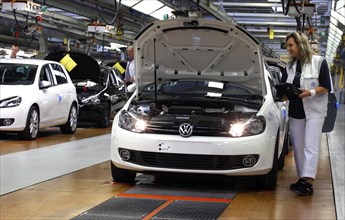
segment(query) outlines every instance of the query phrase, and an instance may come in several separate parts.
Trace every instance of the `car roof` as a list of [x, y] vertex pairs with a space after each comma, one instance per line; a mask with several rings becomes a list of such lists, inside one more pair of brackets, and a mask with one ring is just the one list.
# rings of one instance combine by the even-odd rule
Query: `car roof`
[[0, 59], [0, 63], [13, 63], [28, 64], [41, 65], [49, 63], [58, 63], [58, 62], [46, 60], [40, 59]]

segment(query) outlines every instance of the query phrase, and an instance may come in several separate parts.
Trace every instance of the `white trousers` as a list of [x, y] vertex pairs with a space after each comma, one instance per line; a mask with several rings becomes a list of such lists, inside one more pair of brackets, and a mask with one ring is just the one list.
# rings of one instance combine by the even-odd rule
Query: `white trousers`
[[315, 179], [317, 171], [318, 165], [320, 146], [321, 145], [322, 129], [325, 118], [299, 119], [297, 119], [290, 117], [290, 132], [291, 140], [294, 151], [294, 156], [297, 172], [298, 178], [307, 177]]

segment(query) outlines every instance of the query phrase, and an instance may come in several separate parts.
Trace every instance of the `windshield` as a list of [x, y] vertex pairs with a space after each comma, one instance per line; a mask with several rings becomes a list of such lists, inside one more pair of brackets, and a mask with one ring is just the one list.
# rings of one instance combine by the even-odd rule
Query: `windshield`
[[[176, 80], [178, 81], [173, 81], [157, 82], [157, 94], [159, 95], [161, 94], [173, 96], [181, 96], [204, 97], [230, 97], [235, 98], [256, 99], [260, 99], [261, 97], [260, 93], [250, 88], [244, 87], [244, 86], [232, 83], [228, 83], [218, 82], [206, 80]], [[150, 84], [143, 89], [142, 93], [154, 93], [155, 84]]]
[[0, 84], [13, 85], [28, 85], [33, 84], [36, 74], [38, 66], [37, 65], [23, 64], [11, 64], [1, 63], [0, 66]]

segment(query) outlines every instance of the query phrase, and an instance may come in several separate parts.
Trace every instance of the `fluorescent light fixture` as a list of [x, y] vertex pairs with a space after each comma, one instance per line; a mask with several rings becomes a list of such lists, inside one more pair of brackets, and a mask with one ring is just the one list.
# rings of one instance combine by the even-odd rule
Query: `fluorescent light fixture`
[[110, 43], [110, 48], [107, 49], [110, 49], [120, 51], [120, 48], [126, 47], [127, 46], [117, 43], [112, 43], [114, 42]]
[[[139, 0], [122, 0], [121, 3], [122, 4], [128, 7], [131, 7], [141, 1]], [[119, 0], [115, 0], [118, 2], [119, 2]]]
[[167, 13], [168, 17], [169, 17], [173, 16], [172, 11], [174, 10], [169, 7], [165, 6], [164, 7], [150, 14], [151, 16], [156, 18], [160, 20], [163, 20], [164, 15], [166, 15]]
[[[343, 19], [345, 19], [345, 2], [343, 1], [338, 1], [336, 6], [338, 7], [335, 9], [337, 13], [338, 13], [343, 16]], [[334, 10], [334, 5], [335, 1], [333, 1], [332, 4], [333, 5], [332, 7]]]
[[49, 6], [47, 10], [50, 12], [60, 12], [64, 10], [61, 9], [50, 7]]
[[164, 6], [164, 4], [156, 0], [149, 0], [151, 1], [145, 0], [140, 2], [134, 6], [132, 8], [136, 10], [145, 14], [150, 14], [155, 11]]
[[272, 9], [276, 12], [283, 12], [283, 11], [282, 7], [276, 6], [278, 7], [272, 7]]
[[[338, 4], [337, 3], [338, 8], [335, 10], [331, 9], [330, 25], [327, 43], [326, 57], [327, 61], [332, 62], [333, 62], [334, 56], [339, 45], [344, 31], [338, 28], [337, 25], [340, 23], [344, 25], [345, 25], [345, 8], [343, 4], [340, 8]], [[334, 8], [334, 1], [332, 4], [332, 8]]]

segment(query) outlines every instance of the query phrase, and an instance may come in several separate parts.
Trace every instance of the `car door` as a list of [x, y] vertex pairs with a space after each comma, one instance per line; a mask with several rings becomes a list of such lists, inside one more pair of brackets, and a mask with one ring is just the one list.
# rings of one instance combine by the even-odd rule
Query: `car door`
[[[271, 60], [265, 64], [268, 70], [269, 74], [269, 80], [271, 89], [273, 94], [271, 95], [275, 96], [276, 92], [275, 85], [279, 84], [281, 79], [282, 73], [284, 66], [278, 61]], [[283, 144], [285, 137], [285, 133], [288, 132], [288, 105], [287, 101], [283, 101], [285, 102], [275, 102], [275, 103], [280, 111], [279, 117], [280, 127], [280, 132], [279, 136], [280, 136], [279, 140], [280, 142], [279, 146], [283, 146]]]
[[52, 74], [55, 82], [55, 86], [54, 90], [55, 90], [58, 102], [56, 106], [54, 107], [56, 111], [57, 112], [54, 111], [55, 116], [54, 119], [56, 121], [65, 121], [68, 117], [72, 101], [71, 100], [71, 96], [75, 88], [72, 84], [68, 83], [67, 74], [64, 70], [62, 66], [56, 63], [51, 63], [50, 65]]
[[[47, 126], [52, 124], [56, 119], [58, 112], [58, 110], [60, 110], [55, 107], [58, 106], [59, 100], [57, 89], [56, 85], [55, 87], [55, 82], [50, 65], [49, 64], [45, 64], [41, 66], [41, 68], [39, 74], [38, 88], [39, 90], [37, 99], [39, 104], [40, 116], [40, 121], [42, 125], [43, 126]], [[41, 86], [43, 81], [51, 83], [50, 84], [50, 86], [43, 88]]]

